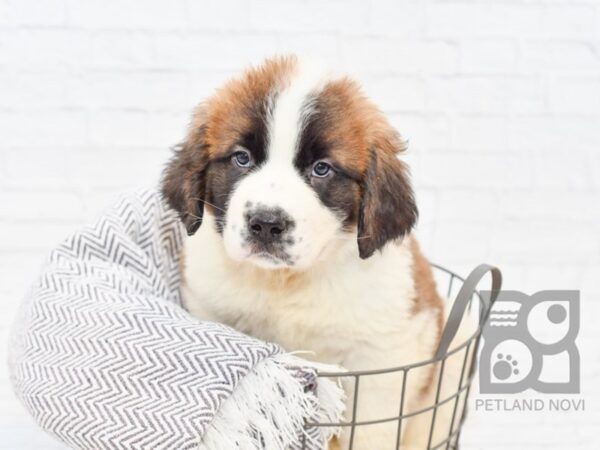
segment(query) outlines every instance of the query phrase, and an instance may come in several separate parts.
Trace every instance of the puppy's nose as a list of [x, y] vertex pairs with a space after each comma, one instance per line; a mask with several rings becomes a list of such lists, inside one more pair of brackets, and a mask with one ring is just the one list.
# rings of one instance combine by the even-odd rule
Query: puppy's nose
[[265, 244], [275, 242], [281, 240], [283, 234], [286, 230], [288, 226], [282, 211], [276, 209], [274, 210], [265, 209], [254, 212], [248, 219], [248, 228], [252, 236], [257, 240]]

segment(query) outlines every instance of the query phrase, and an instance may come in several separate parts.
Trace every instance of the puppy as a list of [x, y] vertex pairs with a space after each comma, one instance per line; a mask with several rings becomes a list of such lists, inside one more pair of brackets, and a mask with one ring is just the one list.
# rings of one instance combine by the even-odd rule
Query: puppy
[[[278, 343], [289, 351], [308, 350], [316, 361], [341, 365], [351, 371], [394, 367], [426, 360], [434, 356], [444, 319], [444, 306], [436, 290], [431, 269], [410, 232], [417, 219], [417, 209], [406, 165], [397, 158], [405, 144], [380, 111], [350, 78], [333, 76], [292, 56], [272, 59], [224, 85], [195, 111], [188, 135], [165, 170], [162, 189], [165, 199], [179, 214], [189, 236], [184, 243], [183, 293], [187, 309], [200, 319], [219, 321], [258, 338]], [[351, 378], [346, 384], [350, 414], [353, 396], [358, 393], [357, 421], [367, 421], [398, 416], [403, 379], [402, 372], [362, 377], [357, 392]], [[435, 389], [437, 364], [412, 369], [405, 382], [404, 413], [421, 409]], [[398, 420], [380, 424], [357, 427], [352, 438], [354, 450], [379, 450], [396, 449]], [[429, 427], [404, 421], [400, 434], [403, 447], [425, 448]], [[341, 448], [347, 448], [351, 437], [348, 427], [339, 438]], [[448, 437], [448, 427], [439, 436]]]

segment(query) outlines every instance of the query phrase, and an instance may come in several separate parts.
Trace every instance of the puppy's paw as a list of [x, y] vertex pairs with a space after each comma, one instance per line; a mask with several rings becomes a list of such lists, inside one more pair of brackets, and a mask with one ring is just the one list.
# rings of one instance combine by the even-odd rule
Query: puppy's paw
[[328, 446], [328, 450], [342, 450], [342, 449], [338, 440], [335, 436], [334, 438], [333, 437], [329, 442]]

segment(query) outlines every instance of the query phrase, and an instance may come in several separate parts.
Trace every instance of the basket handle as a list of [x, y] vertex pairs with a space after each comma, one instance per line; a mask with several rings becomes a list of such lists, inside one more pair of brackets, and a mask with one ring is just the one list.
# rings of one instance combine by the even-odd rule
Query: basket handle
[[482, 303], [480, 311], [480, 318], [479, 327], [483, 327], [493, 304], [499, 294], [502, 283], [502, 278], [500, 270], [496, 267], [485, 264], [481, 264], [474, 269], [464, 281], [461, 288], [458, 293], [447, 320], [436, 354], [435, 359], [442, 359], [446, 354], [450, 345], [456, 334], [468, 305], [481, 279], [489, 272], [492, 278], [491, 283], [491, 292], [489, 298], [485, 296], [481, 296]]

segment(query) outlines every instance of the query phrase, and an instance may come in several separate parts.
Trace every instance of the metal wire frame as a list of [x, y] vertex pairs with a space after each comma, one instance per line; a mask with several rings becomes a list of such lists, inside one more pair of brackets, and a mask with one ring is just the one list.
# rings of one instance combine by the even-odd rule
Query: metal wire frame
[[[474, 297], [478, 298], [480, 309], [480, 325], [471, 336], [459, 345], [443, 353], [425, 361], [397, 367], [359, 371], [331, 372], [319, 372], [318, 377], [341, 379], [352, 378], [354, 387], [350, 420], [339, 422], [307, 422], [305, 427], [351, 427], [350, 431], [348, 447], [341, 450], [353, 450], [355, 434], [357, 427], [386, 423], [397, 421], [397, 429], [395, 443], [395, 448], [399, 450], [402, 440], [402, 424], [406, 419], [431, 412], [432, 416], [426, 450], [443, 449], [457, 449], [462, 426], [466, 418], [468, 398], [474, 375], [476, 358], [483, 325], [487, 319], [493, 298], [488, 304], [478, 290], [473, 290], [468, 305], [469, 312], [472, 306]], [[357, 421], [357, 415], [359, 407], [358, 396], [361, 377], [376, 376], [391, 373], [402, 373], [402, 382], [398, 415], [386, 418]], [[437, 365], [439, 369], [434, 403], [421, 409], [404, 413], [407, 381], [410, 371], [427, 365]], [[445, 398], [440, 398], [446, 362], [449, 357], [464, 350], [464, 354], [458, 386], [454, 393]], [[454, 401], [450, 423], [447, 435], [443, 440], [433, 443], [437, 412], [440, 407]], [[445, 274], [449, 278], [446, 298], [450, 298], [456, 280], [463, 284], [466, 280], [455, 272], [435, 264], [431, 264], [437, 271]], [[306, 442], [303, 438], [302, 449], [307, 449]], [[461, 410], [459, 414], [459, 407], [463, 394]], [[499, 284], [492, 288], [499, 290]]]

